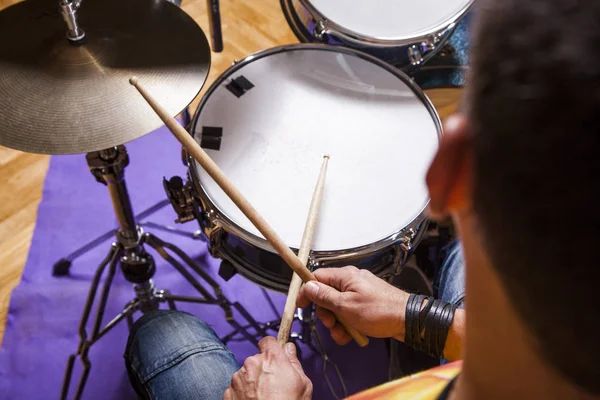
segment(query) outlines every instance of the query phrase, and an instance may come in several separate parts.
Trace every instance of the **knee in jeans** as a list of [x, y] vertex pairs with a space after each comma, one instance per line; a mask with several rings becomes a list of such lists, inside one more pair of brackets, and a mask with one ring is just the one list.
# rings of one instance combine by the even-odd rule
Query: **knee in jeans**
[[142, 375], [146, 375], [154, 368], [161, 364], [167, 364], [178, 358], [195, 351], [202, 351], [208, 349], [222, 349], [228, 351], [224, 344], [219, 340], [214, 331], [207, 323], [188, 313], [169, 310], [159, 310], [146, 314], [135, 323], [130, 333], [125, 353], [125, 358], [132, 368]]

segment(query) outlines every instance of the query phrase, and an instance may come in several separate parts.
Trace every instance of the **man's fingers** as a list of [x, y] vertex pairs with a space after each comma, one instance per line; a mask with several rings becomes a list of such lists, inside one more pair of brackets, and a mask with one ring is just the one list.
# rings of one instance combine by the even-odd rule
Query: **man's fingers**
[[312, 303], [310, 299], [304, 294], [305, 285], [302, 285], [297, 297], [296, 307], [300, 308], [304, 308], [308, 307]]
[[338, 311], [343, 302], [342, 299], [342, 294], [334, 288], [320, 282], [310, 281], [305, 284], [303, 288], [303, 295], [305, 296], [317, 305], [333, 311]]
[[359, 269], [353, 266], [348, 266], [340, 268], [322, 268], [315, 270], [314, 274], [316, 279], [320, 282], [332, 287], [340, 291], [344, 291], [345, 288], [355, 274], [358, 273]]
[[334, 327], [336, 323], [336, 319], [334, 314], [330, 311], [326, 309], [321, 307], [317, 307], [316, 312], [317, 317], [320, 319], [324, 326], [330, 329]]
[[279, 353], [283, 351], [279, 345], [278, 344], [276, 338], [275, 338], [271, 336], [267, 336], [265, 337], [259, 341], [258, 346], [261, 353], [265, 353], [268, 350], [279, 350]]
[[[327, 268], [317, 269], [314, 273], [317, 281], [335, 289], [338, 292], [343, 292], [350, 282], [354, 275], [358, 273], [359, 269], [353, 266], [347, 266], [340, 268]], [[312, 288], [307, 288], [307, 284], [303, 284], [298, 294], [296, 306], [300, 308], [308, 307], [314, 300], [313, 296], [308, 292], [306, 291]], [[317, 303], [319, 305], [323, 305], [318, 303]]]
[[333, 328], [330, 329], [330, 332], [333, 339], [338, 345], [342, 345], [342, 346], [347, 344], [353, 339], [340, 324], [336, 324]]
[[235, 400], [244, 399], [245, 397], [244, 380], [241, 373], [241, 368], [238, 372], [234, 373], [230, 386], [226, 391], [224, 395], [224, 400]]
[[265, 357], [263, 358], [265, 365], [268, 366], [281, 361], [287, 361], [287, 356], [284, 349], [280, 346], [275, 338], [270, 336], [262, 338], [258, 344], [261, 354]]
[[233, 400], [235, 399], [233, 390], [230, 388], [228, 388], [225, 392], [223, 398], [223, 400]]

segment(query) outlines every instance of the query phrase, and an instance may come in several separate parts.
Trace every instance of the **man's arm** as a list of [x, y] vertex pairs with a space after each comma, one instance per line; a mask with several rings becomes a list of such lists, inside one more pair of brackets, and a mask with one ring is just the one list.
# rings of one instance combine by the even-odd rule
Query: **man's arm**
[[[312, 301], [318, 306], [317, 314], [325, 326], [330, 329], [333, 339], [339, 344], [347, 344], [351, 339], [341, 326], [336, 323], [334, 312], [344, 319], [348, 324], [367, 336], [379, 338], [394, 338], [404, 342], [406, 324], [405, 313], [409, 294], [393, 286], [365, 270], [359, 270], [353, 267], [321, 269], [314, 272], [319, 282], [310, 282], [302, 287], [298, 300], [298, 307], [307, 307]], [[456, 309], [444, 348], [444, 357], [450, 361], [458, 360], [461, 356], [465, 325], [465, 313], [463, 309]]]

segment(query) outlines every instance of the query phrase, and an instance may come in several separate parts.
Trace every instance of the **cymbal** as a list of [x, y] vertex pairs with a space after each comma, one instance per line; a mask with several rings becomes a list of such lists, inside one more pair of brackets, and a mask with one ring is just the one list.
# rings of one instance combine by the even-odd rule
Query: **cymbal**
[[86, 36], [86, 43], [79, 46], [71, 44], [66, 38], [66, 25], [59, 10], [59, 0], [27, 0], [0, 11], [0, 145], [31, 153], [52, 154], [72, 154], [96, 151], [123, 144], [140, 137], [163, 125], [160, 119], [128, 80], [134, 74], [140, 82], [174, 116], [183, 110], [198, 94], [206, 79], [210, 64], [210, 49], [206, 36], [192, 18], [176, 6], [164, 0], [83, 0], [78, 13], [78, 21]]

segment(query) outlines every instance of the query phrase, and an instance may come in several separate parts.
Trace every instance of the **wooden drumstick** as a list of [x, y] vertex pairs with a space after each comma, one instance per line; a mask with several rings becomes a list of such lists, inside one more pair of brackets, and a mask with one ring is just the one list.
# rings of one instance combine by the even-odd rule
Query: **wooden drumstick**
[[[186, 130], [140, 85], [136, 77], [131, 77], [129, 81], [140, 93], [151, 107], [188, 152], [203, 168], [213, 179], [267, 240], [283, 260], [299, 275], [303, 282], [317, 280], [314, 276], [302, 262], [281, 239], [223, 172]], [[369, 342], [368, 338], [349, 326], [337, 316], [338, 321], [361, 347], [365, 347]]]
[[[308, 261], [318, 217], [324, 187], [329, 156], [325, 155], [315, 190], [313, 194], [305, 227], [298, 255], [298, 257], [305, 266]], [[301, 278], [294, 272], [289, 288], [285, 305], [277, 337], [278, 342], [282, 347], [288, 340], [296, 308], [296, 302], [302, 283]]]

